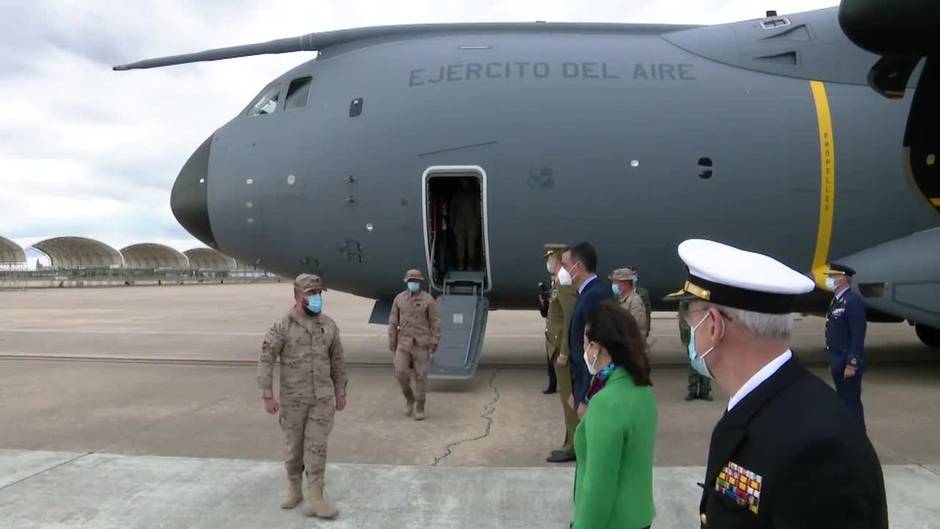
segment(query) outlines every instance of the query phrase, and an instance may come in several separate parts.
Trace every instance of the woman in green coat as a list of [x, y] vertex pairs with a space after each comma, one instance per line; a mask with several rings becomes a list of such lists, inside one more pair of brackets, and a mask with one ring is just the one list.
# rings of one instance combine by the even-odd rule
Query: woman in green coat
[[575, 432], [576, 471], [574, 529], [641, 529], [651, 526], [655, 513], [652, 490], [652, 472], [658, 412], [651, 383], [649, 362], [645, 348], [645, 341], [632, 317], [612, 301], [605, 301], [594, 310], [585, 329], [584, 358], [590, 372], [594, 375], [588, 394], [588, 408]]

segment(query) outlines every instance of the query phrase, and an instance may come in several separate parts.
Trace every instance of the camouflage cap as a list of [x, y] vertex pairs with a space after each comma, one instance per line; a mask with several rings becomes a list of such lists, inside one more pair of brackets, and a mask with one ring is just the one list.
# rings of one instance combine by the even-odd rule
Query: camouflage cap
[[636, 279], [637, 275], [636, 270], [631, 267], [625, 267], [623, 268], [617, 269], [612, 272], [609, 279], [613, 280], [622, 281], [632, 281]]
[[297, 276], [294, 282], [294, 286], [298, 291], [303, 292], [327, 290], [323, 287], [321, 278], [317, 275], [304, 273]]
[[543, 257], [546, 259], [552, 255], [556, 255], [560, 259], [563, 251], [569, 247], [565, 244], [553, 243], [548, 243], [544, 245], [545, 252]]
[[425, 279], [420, 271], [416, 269], [412, 269], [407, 271], [404, 278], [404, 282], [415, 281], [419, 281], [423, 282]]

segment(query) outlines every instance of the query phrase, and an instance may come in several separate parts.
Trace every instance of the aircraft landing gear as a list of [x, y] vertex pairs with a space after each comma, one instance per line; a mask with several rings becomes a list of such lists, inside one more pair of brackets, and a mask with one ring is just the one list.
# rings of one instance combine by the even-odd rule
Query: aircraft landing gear
[[940, 329], [933, 328], [922, 324], [915, 324], [915, 331], [919, 339], [926, 345], [932, 347], [940, 347]]

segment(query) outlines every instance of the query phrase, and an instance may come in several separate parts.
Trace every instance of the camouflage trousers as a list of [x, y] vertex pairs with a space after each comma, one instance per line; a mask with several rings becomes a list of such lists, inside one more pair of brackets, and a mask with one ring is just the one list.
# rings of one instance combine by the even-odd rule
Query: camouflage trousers
[[334, 399], [330, 397], [325, 399], [289, 399], [280, 401], [279, 422], [285, 437], [285, 466], [288, 479], [293, 480], [301, 479], [305, 470], [308, 484], [323, 484], [327, 457], [328, 437], [332, 430], [334, 422], [335, 406]]
[[710, 395], [711, 389], [711, 380], [700, 374], [692, 368], [690, 367], [688, 379], [688, 388], [689, 394], [695, 397], [700, 398]]
[[[430, 351], [428, 347], [413, 343], [409, 349], [399, 342], [394, 359], [395, 376], [399, 383], [404, 394], [408, 396], [411, 392], [411, 379], [414, 378], [414, 394], [417, 401], [424, 402], [426, 397], [428, 375], [431, 364]], [[408, 343], [403, 339], [399, 341]]]

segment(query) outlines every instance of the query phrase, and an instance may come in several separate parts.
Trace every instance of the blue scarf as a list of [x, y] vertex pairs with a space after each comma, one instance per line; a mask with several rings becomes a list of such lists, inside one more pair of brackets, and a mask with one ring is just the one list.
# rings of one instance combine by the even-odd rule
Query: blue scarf
[[592, 397], [597, 393], [604, 388], [611, 373], [616, 369], [617, 365], [612, 363], [606, 367], [599, 371], [592, 379], [585, 399], [585, 403], [589, 403]]

